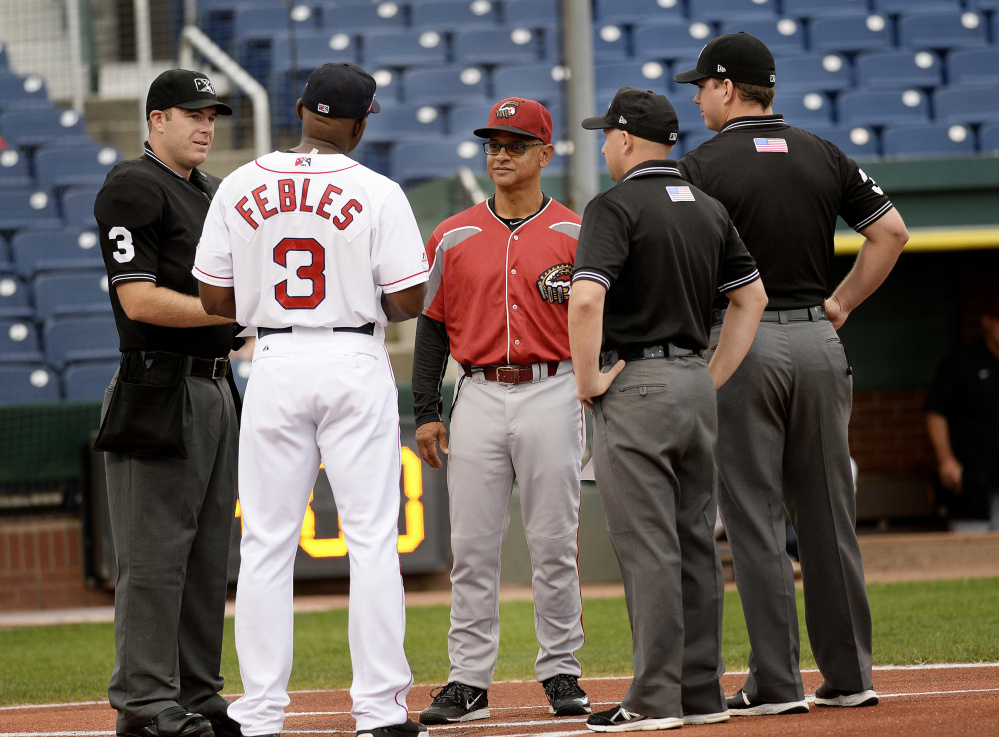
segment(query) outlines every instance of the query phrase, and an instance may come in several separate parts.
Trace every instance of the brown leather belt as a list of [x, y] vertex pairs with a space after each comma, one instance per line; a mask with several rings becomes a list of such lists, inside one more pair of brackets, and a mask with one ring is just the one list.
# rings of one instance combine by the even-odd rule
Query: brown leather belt
[[[480, 372], [485, 380], [492, 381], [505, 385], [512, 385], [524, 383], [530, 383], [534, 381], [534, 364], [525, 366], [514, 365], [494, 366], [475, 366], [467, 365], [463, 366], [466, 376], [471, 376], [473, 372]], [[541, 378], [548, 378], [556, 375], [560, 361], [550, 361], [539, 364], [547, 369], [547, 374], [542, 373]]]

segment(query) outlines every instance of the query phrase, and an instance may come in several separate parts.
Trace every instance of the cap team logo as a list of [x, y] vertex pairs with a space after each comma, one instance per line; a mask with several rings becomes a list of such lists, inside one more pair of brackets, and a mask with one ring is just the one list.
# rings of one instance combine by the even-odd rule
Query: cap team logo
[[552, 304], [564, 304], [570, 296], [573, 268], [572, 264], [564, 263], [550, 267], [538, 277], [537, 286], [542, 299]]
[[317, 108], [318, 112], [321, 113], [327, 114], [331, 111], [329, 105], [318, 103]]
[[207, 78], [194, 78], [195, 85], [198, 92], [207, 93], [215, 96], [216, 92], [211, 81]]
[[520, 102], [513, 100], [507, 100], [500, 104], [496, 112], [496, 117], [502, 119], [510, 118], [515, 115], [520, 104]]
[[295, 163], [295, 167], [310, 167], [312, 163], [311, 157], [297, 157]]

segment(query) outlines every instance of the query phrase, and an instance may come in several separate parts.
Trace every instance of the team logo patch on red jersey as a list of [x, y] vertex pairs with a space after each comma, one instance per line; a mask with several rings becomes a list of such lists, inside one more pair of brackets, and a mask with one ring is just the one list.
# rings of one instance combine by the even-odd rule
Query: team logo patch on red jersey
[[573, 268], [572, 264], [564, 263], [550, 267], [538, 277], [537, 286], [542, 299], [552, 304], [564, 304], [570, 296]]
[[754, 138], [754, 144], [757, 152], [788, 152], [787, 143], [785, 139], [781, 138]]
[[665, 188], [670, 198], [673, 202], [692, 202], [696, 200], [689, 186], [669, 186]]
[[311, 162], [311, 157], [297, 157], [295, 163], [295, 167], [306, 167], [311, 166], [312, 160]]

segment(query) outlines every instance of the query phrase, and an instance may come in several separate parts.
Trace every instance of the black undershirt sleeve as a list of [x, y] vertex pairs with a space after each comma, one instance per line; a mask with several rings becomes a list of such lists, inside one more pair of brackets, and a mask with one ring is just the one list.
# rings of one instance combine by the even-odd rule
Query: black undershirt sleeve
[[445, 324], [421, 314], [417, 319], [417, 331], [415, 344], [412, 385], [414, 397], [414, 413], [417, 427], [432, 422], [442, 421], [442, 398], [441, 389], [449, 355], [449, 341]]

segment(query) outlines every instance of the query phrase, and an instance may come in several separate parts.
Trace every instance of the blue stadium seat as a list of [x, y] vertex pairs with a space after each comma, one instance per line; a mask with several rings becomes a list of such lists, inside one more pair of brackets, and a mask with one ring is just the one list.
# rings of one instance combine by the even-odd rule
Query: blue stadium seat
[[995, 122], [999, 117], [999, 84], [988, 85], [952, 86], [934, 91], [935, 121], [950, 124], [958, 123], [965, 124], [985, 124]]
[[320, 28], [330, 32], [363, 32], [400, 30], [406, 26], [405, 4], [387, 1], [385, 2], [376, 2], [344, 4], [340, 2], [325, 2], [320, 4]]
[[6, 319], [0, 319], [0, 359], [4, 362], [37, 362], [43, 360], [37, 329], [32, 321], [24, 319]]
[[999, 0], [965, 0], [965, 6], [969, 9], [994, 12], [999, 10]]
[[94, 214], [94, 204], [100, 187], [80, 187], [65, 190], [60, 199], [63, 223], [68, 227], [82, 228], [96, 230], [97, 224]]
[[38, 185], [44, 188], [61, 188], [79, 186], [101, 186], [107, 175], [121, 157], [115, 147], [91, 145], [66, 147], [52, 146], [39, 149], [35, 155], [35, 172]]
[[615, 93], [623, 86], [629, 86], [641, 89], [648, 89], [672, 98], [673, 85], [668, 67], [658, 62], [622, 61], [596, 65], [594, 70], [595, 86], [598, 108], [605, 103], [609, 104]]
[[988, 43], [985, 17], [975, 12], [963, 12], [959, 11], [949, 12], [913, 13], [902, 16], [899, 20], [899, 45], [913, 48], [929, 48], [945, 50], [949, 49], [982, 46]]
[[481, 139], [470, 137], [448, 138], [435, 141], [425, 140], [418, 146], [398, 146], [393, 148], [391, 155], [391, 167], [394, 177], [403, 182], [454, 175], [460, 167], [468, 167], [479, 174], [485, 171], [485, 155], [481, 147]]
[[252, 361], [248, 360], [241, 360], [237, 359], [232, 361], [232, 367], [233, 377], [237, 388], [241, 396], [245, 394], [246, 389], [252, 366]]
[[692, 134], [707, 130], [703, 119], [700, 114], [700, 107], [692, 102], [697, 89], [692, 85], [684, 85], [690, 89], [685, 96], [682, 89], [672, 100], [672, 104], [677, 115], [679, 124], [680, 135]]
[[933, 124], [924, 126], [906, 126], [886, 128], [882, 133], [882, 152], [885, 157], [911, 158], [922, 158], [948, 156], [970, 156], [975, 154], [976, 144], [973, 131], [966, 126]]
[[782, 0], [782, 15], [798, 18], [820, 18], [842, 16], [866, 15], [870, 10], [868, 0]]
[[2, 271], [0, 275], [0, 318], [33, 318], [34, 312], [29, 296], [29, 291], [27, 285], [21, 278], [11, 271]]
[[828, 51], [851, 52], [887, 50], [893, 45], [893, 31], [890, 19], [877, 15], [852, 15], [850, 16], [820, 18], [813, 21], [810, 28], [810, 46], [813, 51]]
[[43, 108], [32, 110], [9, 110], [0, 115], [0, 132], [12, 146], [32, 148], [48, 144], [74, 144], [88, 141], [86, 129], [79, 115], [72, 109]]
[[96, 233], [78, 228], [65, 228], [57, 230], [48, 230], [34, 229], [22, 231], [15, 235], [10, 243], [16, 269], [22, 276], [29, 278], [39, 271], [76, 268], [99, 268], [103, 266], [103, 260]]
[[906, 51], [875, 52], [859, 55], [855, 61], [858, 87], [870, 89], [902, 89], [912, 87], [921, 87], [930, 88], [940, 85], [943, 80], [943, 65], [938, 55], [931, 51]]
[[629, 58], [631, 54], [630, 36], [627, 27], [613, 23], [607, 24], [594, 24], [593, 36], [593, 51], [595, 63], [603, 63], [613, 61], [621, 61]]
[[415, 145], [428, 138], [439, 138], [445, 133], [445, 117], [442, 111], [430, 105], [421, 106], [413, 105], [403, 105], [395, 107], [385, 107], [380, 113], [370, 116], [364, 136], [364, 140], [370, 143], [386, 142], [390, 143], [411, 138]]
[[978, 141], [980, 152], [994, 155], [999, 154], [999, 123], [989, 123], [981, 126], [979, 130]]
[[[411, 24], [414, 29], [423, 30], [451, 31], [481, 29], [498, 29], [500, 20], [497, 6], [488, 0], [469, 0], [463, 3], [447, 2], [431, 2], [421, 3], [413, 7], [411, 13]], [[517, 18], [512, 18], [512, 24], [516, 24]]]
[[873, 0], [873, 8], [875, 12], [884, 15], [900, 15], [912, 12], [958, 11], [962, 9], [962, 0]]
[[595, 27], [610, 24], [624, 24], [629, 25], [637, 23], [652, 22], [659, 20], [676, 20], [680, 21], [685, 19], [683, 4], [678, 0], [596, 0], [593, 15]]
[[905, 91], [895, 90], [856, 90], [843, 93], [838, 100], [838, 121], [840, 125], [851, 126], [877, 126], [917, 124], [927, 122], [929, 118], [929, 101], [925, 93], [917, 90], [910, 89]]
[[11, 231], [31, 227], [58, 227], [61, 223], [56, 208], [56, 200], [46, 188], [6, 189], [0, 197], [0, 231]]
[[444, 64], [447, 58], [447, 44], [444, 35], [434, 31], [424, 31], [419, 33], [407, 32], [379, 32], [364, 35], [362, 39], [361, 56], [365, 63], [383, 66], [423, 66], [430, 67]]
[[541, 36], [537, 33], [524, 29], [517, 28], [512, 30], [496, 31], [485, 31], [477, 30], [456, 32], [454, 36], [452, 49], [455, 61], [459, 64], [471, 64], [475, 65], [529, 63], [546, 58]]
[[43, 339], [47, 363], [60, 371], [67, 363], [96, 360], [111, 361], [119, 358], [119, 338], [113, 315], [100, 316], [74, 317], [60, 317], [46, 322], [43, 328]]
[[37, 317], [42, 321], [59, 315], [111, 314], [110, 298], [108, 294], [108, 279], [104, 270], [74, 270], [61, 272], [47, 272], [37, 275], [32, 282]]
[[633, 33], [634, 55], [641, 60], [660, 59], [672, 60], [684, 57], [697, 56], [704, 45], [717, 34], [712, 25], [697, 21], [692, 22], [682, 21], [664, 21], [638, 26]]
[[235, 57], [248, 73], [259, 81], [266, 82], [270, 76], [272, 61], [272, 41], [276, 34], [303, 34], [315, 29], [317, 24], [311, 9], [307, 5], [288, 6], [283, 3], [264, 4], [236, 4], [234, 11], [232, 40], [229, 47], [230, 54]]
[[805, 46], [805, 36], [803, 24], [799, 21], [789, 18], [779, 18], [774, 17], [764, 20], [735, 20], [723, 22], [719, 33], [725, 34], [743, 31], [763, 41], [775, 56], [803, 54]]
[[830, 100], [825, 94], [818, 92], [783, 94], [775, 100], [774, 111], [783, 115], [786, 122], [793, 126], [808, 129], [810, 125], [826, 126], [831, 125], [833, 117], [833, 106]]
[[558, 0], [506, 0], [502, 6], [504, 22], [508, 27], [524, 27], [534, 29], [543, 29], [547, 31], [555, 31], [559, 30], [560, 13]]
[[60, 391], [58, 378], [54, 372], [43, 364], [10, 364], [0, 365], [0, 405], [8, 406], [17, 404], [40, 403], [60, 399]]
[[85, 400], [103, 401], [106, 391], [115, 372], [119, 366], [119, 361], [113, 360], [69, 364], [63, 372], [63, 393], [66, 400], [80, 401]]
[[561, 99], [563, 86], [562, 81], [566, 72], [564, 67], [547, 63], [530, 64], [499, 67], [492, 72], [492, 96], [498, 101], [505, 97], [518, 97], [546, 101], [555, 101]]
[[[703, 127], [701, 130], [691, 131], [685, 134], [681, 134], [681, 139], [683, 154], [690, 152], [706, 141], [714, 137], [716, 133]], [[681, 157], [675, 148], [670, 155], [670, 159], [677, 159]]]
[[833, 143], [849, 156], [855, 159], [871, 159], [880, 155], [880, 141], [875, 130], [862, 126], [827, 127], [821, 126], [809, 126], [805, 129], [817, 136]]
[[474, 67], [440, 67], [425, 69], [412, 69], [403, 73], [401, 81], [403, 100], [412, 105], [451, 105], [471, 99], [485, 99], [488, 91], [488, 77], [483, 69]]
[[28, 156], [22, 151], [12, 148], [0, 152], [0, 190], [15, 188], [29, 188], [33, 182], [29, 166]]
[[846, 57], [835, 53], [815, 53], [796, 56], [779, 57], [776, 61], [778, 99], [788, 92], [808, 91], [823, 92], [838, 92], [853, 88], [853, 75], [851, 63]]
[[10, 73], [0, 72], [0, 111], [6, 112], [10, 110], [47, 108], [51, 107], [44, 81], [39, 75], [33, 75], [22, 76]]
[[500, 100], [493, 101], [490, 99], [480, 104], [476, 103], [457, 105], [448, 112], [448, 126], [449, 136], [453, 138], [462, 138], [475, 142], [486, 140], [478, 138], [473, 135], [474, 130], [485, 126], [488, 122], [489, 113], [492, 106]]
[[948, 54], [946, 62], [948, 84], [952, 85], [995, 84], [999, 83], [999, 46], [952, 51]]
[[763, 21], [776, 20], [777, 8], [777, 0], [688, 0], [688, 14], [691, 19], [716, 22], [740, 20], [759, 20]]

